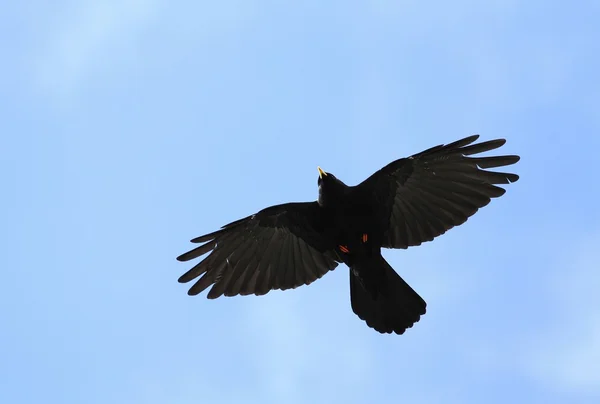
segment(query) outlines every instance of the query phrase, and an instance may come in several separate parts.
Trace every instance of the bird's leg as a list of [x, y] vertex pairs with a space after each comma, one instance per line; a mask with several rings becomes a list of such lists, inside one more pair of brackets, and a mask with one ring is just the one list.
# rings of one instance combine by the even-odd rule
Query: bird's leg
[[[340, 244], [338, 247], [340, 251], [346, 254], [349, 254], [350, 252], [350, 248], [349, 250], [348, 245], [344, 245]], [[360, 239], [363, 244], [367, 244], [368, 240], [368, 235], [367, 233], [363, 233]]]

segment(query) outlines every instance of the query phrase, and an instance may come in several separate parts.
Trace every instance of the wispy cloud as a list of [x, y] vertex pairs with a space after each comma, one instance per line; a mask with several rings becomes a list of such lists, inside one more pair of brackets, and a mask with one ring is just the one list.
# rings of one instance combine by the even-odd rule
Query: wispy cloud
[[159, 8], [158, 0], [110, 0], [102, 2], [90, 1], [78, 2], [76, 8], [65, 10], [62, 17], [58, 19], [55, 30], [47, 33], [47, 44], [38, 59], [36, 74], [40, 85], [47, 91], [59, 95], [67, 95], [74, 91], [80, 82], [96, 67], [104, 66], [112, 60], [111, 53], [117, 48], [129, 42], [142, 32], [144, 27], [155, 17]]
[[[329, 402], [345, 397], [354, 385], [365, 381], [372, 372], [372, 355], [361, 337], [346, 330], [339, 330], [343, 338], [323, 340], [322, 323], [327, 315], [324, 311], [338, 311], [341, 305], [348, 305], [347, 296], [333, 296], [326, 301], [331, 304], [327, 308], [323, 307], [316, 316], [313, 309], [324, 299], [312, 284], [312, 290], [307, 290], [303, 293], [286, 291], [286, 296], [269, 296], [269, 298], [257, 298], [251, 305], [247, 316], [248, 328], [255, 337], [254, 344], [256, 357], [255, 362], [261, 375], [263, 393], [273, 402], [295, 402], [292, 397], [296, 398], [297, 402], [305, 402], [309, 385], [311, 393], [319, 396], [318, 402]], [[331, 391], [330, 385], [340, 386], [339, 390]], [[314, 368], [316, 363], [320, 364], [318, 369]], [[357, 317], [351, 320], [360, 321]], [[350, 306], [343, 309], [350, 310]]]
[[548, 385], [565, 391], [600, 395], [600, 313], [597, 309], [600, 305], [600, 274], [599, 270], [600, 254], [598, 247], [600, 243], [600, 235], [588, 238], [572, 255], [571, 263], [566, 263], [562, 271], [554, 276], [550, 285], [550, 292], [554, 298], [554, 305], [548, 308], [549, 312], [554, 313], [556, 321], [552, 321], [552, 327], [535, 336], [529, 345], [535, 348], [526, 356], [528, 369], [535, 378]]

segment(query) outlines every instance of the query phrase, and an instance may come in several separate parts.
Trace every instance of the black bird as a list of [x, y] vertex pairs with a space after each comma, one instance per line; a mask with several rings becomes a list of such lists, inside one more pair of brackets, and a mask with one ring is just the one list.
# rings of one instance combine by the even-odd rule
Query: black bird
[[396, 160], [378, 171], [357, 186], [348, 186], [333, 175], [318, 168], [319, 201], [276, 205], [226, 225], [219, 230], [190, 240], [202, 245], [178, 257], [178, 261], [187, 261], [209, 253], [204, 259], [179, 278], [180, 283], [189, 282], [201, 276], [189, 290], [188, 295], [196, 295], [212, 285], [207, 297], [213, 299], [223, 295], [262, 295], [274, 289], [284, 290], [311, 283], [343, 262], [350, 268], [350, 293], [352, 310], [370, 326], [380, 332], [402, 334], [426, 313], [426, 303], [393, 269], [381, 255], [381, 248], [407, 248], [428, 241], [463, 223], [491, 200], [504, 194], [506, 190], [496, 185], [513, 183], [519, 179], [517, 174], [494, 172], [485, 169], [511, 165], [519, 161], [520, 156], [469, 157], [476, 154], [496, 149], [505, 144], [504, 138], [473, 144], [480, 136], [474, 135], [449, 144], [436, 146], [409, 157]]

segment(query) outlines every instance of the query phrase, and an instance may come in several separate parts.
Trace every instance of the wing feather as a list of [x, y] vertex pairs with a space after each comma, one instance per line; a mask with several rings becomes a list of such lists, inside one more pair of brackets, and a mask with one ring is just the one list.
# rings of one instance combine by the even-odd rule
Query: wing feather
[[274, 206], [264, 209], [256, 214], [230, 223], [218, 230], [192, 239], [191, 242], [203, 244], [179, 256], [178, 261], [188, 261], [208, 254], [197, 264], [179, 278], [179, 282], [184, 283], [196, 280], [195, 284], [189, 289], [188, 294], [195, 295], [212, 286], [206, 297], [213, 299], [223, 295], [228, 296], [253, 294], [262, 295], [273, 289], [287, 289], [310, 283], [336, 267], [340, 261], [333, 245], [324, 234], [320, 209], [315, 201], [310, 203], [292, 203]]
[[503, 138], [477, 143], [478, 135], [473, 135], [445, 145], [438, 145], [406, 158], [396, 160], [375, 173], [356, 187], [362, 191], [373, 195], [373, 203], [381, 213], [378, 221], [381, 225], [383, 246], [390, 248], [406, 248], [430, 241], [450, 229], [463, 223], [480, 209], [490, 203], [491, 199], [501, 197], [506, 191], [500, 186], [518, 181], [519, 176], [515, 174], [486, 170], [516, 164], [521, 157], [514, 155], [490, 156], [471, 156], [497, 149], [507, 143]]

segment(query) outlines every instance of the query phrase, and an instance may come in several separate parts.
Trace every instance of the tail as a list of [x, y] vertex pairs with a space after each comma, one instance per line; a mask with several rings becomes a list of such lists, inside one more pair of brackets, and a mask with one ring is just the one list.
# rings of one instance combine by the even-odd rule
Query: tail
[[353, 311], [372, 328], [381, 333], [391, 333], [402, 334], [415, 323], [419, 321], [421, 315], [426, 314], [426, 303], [394, 270], [380, 254], [378, 257], [365, 262], [355, 264], [350, 271], [350, 281], [351, 303]]

